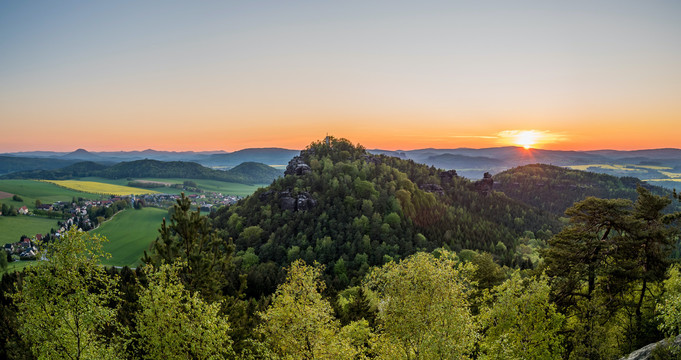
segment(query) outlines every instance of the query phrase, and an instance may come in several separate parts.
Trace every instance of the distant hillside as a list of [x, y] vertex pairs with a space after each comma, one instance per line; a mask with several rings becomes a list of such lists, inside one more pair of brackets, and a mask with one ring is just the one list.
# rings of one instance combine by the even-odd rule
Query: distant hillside
[[636, 186], [640, 183], [656, 195], [667, 195], [671, 192], [663, 188], [642, 183], [639, 179], [631, 177], [617, 177], [609, 175], [568, 169], [556, 166], [541, 164], [532, 164], [511, 169], [494, 175], [494, 189], [503, 192], [508, 196], [523, 202], [529, 205], [543, 209], [561, 217], [567, 208], [589, 196], [593, 196], [601, 198], [623, 198], [635, 201], [637, 197]]
[[282, 171], [275, 169], [263, 164], [255, 163], [246, 163], [227, 171], [216, 170], [205, 167], [197, 163], [176, 161], [168, 162], [153, 160], [137, 160], [128, 162], [123, 162], [110, 166], [106, 166], [90, 162], [81, 162], [58, 170], [39, 170], [20, 172], [5, 175], [4, 178], [18, 179], [22, 178], [31, 179], [54, 179], [59, 180], [80, 177], [95, 176], [113, 179], [128, 178], [181, 178], [208, 179], [247, 184], [263, 184], [270, 183], [276, 178], [282, 175]]
[[277, 178], [283, 176], [283, 171], [261, 163], [255, 162], [245, 162], [227, 171], [231, 176], [238, 177], [242, 177], [246, 181], [252, 181], [252, 179], [261, 179], [265, 181], [256, 182], [261, 184], [270, 183]]
[[0, 156], [0, 175], [15, 172], [33, 170], [39, 169], [48, 170], [61, 168], [75, 163], [77, 160], [56, 159], [36, 158], [12, 156]]
[[72, 159], [92, 161], [100, 161], [104, 159], [102, 157], [88, 151], [84, 149], [78, 149], [73, 152], [63, 155], [62, 158], [67, 159]]
[[446, 169], [458, 169], [481, 168], [479, 167], [490, 168], [503, 166], [503, 162], [497, 159], [481, 156], [472, 156], [452, 154], [447, 153], [445, 154], [435, 155], [427, 157], [423, 162], [426, 164], [432, 165], [439, 168]]
[[246, 149], [224, 154], [214, 154], [201, 157], [197, 161], [205, 165], [218, 166], [231, 166], [243, 163], [244, 162], [257, 162], [272, 165], [286, 165], [291, 158], [299, 153], [299, 151], [280, 148], [254, 148], [250, 149]]
[[[447, 169], [455, 169], [462, 176], [474, 179], [481, 177], [484, 172], [498, 173], [511, 168], [531, 164], [540, 163], [563, 166], [598, 164], [619, 165], [656, 165], [672, 169], [681, 166], [681, 149], [658, 149], [627, 151], [608, 150], [588, 151], [571, 151], [536, 149], [527, 149], [509, 146], [503, 147], [476, 149], [465, 148], [445, 149], [428, 149], [387, 151], [383, 150], [370, 150], [374, 154], [380, 154], [413, 160], [417, 162]], [[667, 177], [650, 174], [645, 179], [657, 179]], [[596, 167], [594, 171], [608, 173], [609, 169]]]

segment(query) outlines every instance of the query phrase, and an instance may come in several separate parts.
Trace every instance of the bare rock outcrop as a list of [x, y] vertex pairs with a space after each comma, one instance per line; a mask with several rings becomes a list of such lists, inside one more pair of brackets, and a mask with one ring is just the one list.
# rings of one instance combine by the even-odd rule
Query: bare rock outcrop
[[[620, 360], [649, 360], [654, 349], [658, 346], [669, 346], [667, 339], [654, 343], [650, 344], [644, 347], [633, 352], [626, 356], [621, 358]], [[671, 345], [674, 346], [681, 347], [681, 335], [677, 335], [673, 340]]]
[[454, 178], [458, 177], [456, 170], [452, 169], [453, 170], [441, 171], [439, 175], [442, 183], [451, 182]]
[[376, 165], [380, 165], [382, 163], [381, 159], [377, 156], [369, 154], [367, 154], [362, 156], [363, 160], [367, 163], [371, 163]]
[[289, 162], [284, 173], [286, 175], [298, 175], [298, 176], [307, 174], [311, 172], [310, 166], [304, 162], [302, 156], [294, 156]]
[[279, 193], [279, 205], [282, 210], [299, 211], [306, 211], [311, 209], [317, 206], [317, 202], [309, 193], [305, 192], [300, 193], [297, 195], [291, 195], [289, 191], [283, 191]]
[[440, 185], [436, 184], [426, 183], [428, 184], [423, 184], [419, 185], [419, 189], [426, 191], [426, 192], [435, 193], [439, 195], [444, 195], [444, 190]]
[[482, 195], [488, 195], [492, 190], [494, 185], [494, 181], [491, 174], [487, 172], [485, 172], [483, 176], [483, 179], [475, 182], [474, 185], [475, 190]]

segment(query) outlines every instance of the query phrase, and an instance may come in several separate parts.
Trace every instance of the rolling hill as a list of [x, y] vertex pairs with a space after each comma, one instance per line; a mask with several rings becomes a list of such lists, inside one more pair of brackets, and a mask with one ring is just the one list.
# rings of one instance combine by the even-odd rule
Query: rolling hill
[[216, 170], [205, 167], [197, 163], [176, 161], [168, 162], [148, 159], [117, 163], [111, 166], [107, 166], [91, 162], [81, 162], [56, 170], [36, 170], [7, 174], [2, 178], [15, 179], [40, 179], [61, 180], [82, 177], [101, 177], [111, 179], [134, 178], [171, 178], [208, 179], [247, 184], [263, 184], [268, 183], [282, 175], [281, 171], [260, 163], [245, 163], [226, 171]]

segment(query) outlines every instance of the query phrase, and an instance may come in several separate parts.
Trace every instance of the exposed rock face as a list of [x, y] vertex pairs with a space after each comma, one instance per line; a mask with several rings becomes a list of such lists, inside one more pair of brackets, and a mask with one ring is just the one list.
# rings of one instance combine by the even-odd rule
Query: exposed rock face
[[427, 192], [435, 193], [439, 195], [444, 195], [444, 191], [442, 187], [440, 185], [436, 184], [432, 184], [428, 183], [429, 184], [425, 184], [419, 185], [419, 188]]
[[282, 210], [299, 211], [306, 211], [311, 209], [317, 206], [317, 202], [309, 193], [305, 192], [300, 193], [296, 196], [292, 196], [289, 191], [284, 191], [279, 193], [279, 197], [280, 207]]
[[[648, 345], [629, 354], [629, 355], [622, 358], [619, 360], [645, 360], [650, 359], [651, 354], [654, 349], [658, 346], [664, 346], [668, 345], [667, 339], [654, 343]], [[678, 346], [681, 347], [681, 335], [678, 335], [672, 342], [674, 346]]]
[[263, 202], [265, 202], [269, 200], [274, 194], [274, 191], [270, 190], [269, 190], [258, 195], [259, 200]]
[[298, 195], [296, 203], [296, 211], [306, 211], [311, 209], [317, 206], [317, 201], [314, 199], [312, 197], [309, 193], [305, 192]]
[[368, 163], [372, 163], [376, 165], [380, 165], [382, 162], [380, 158], [376, 156], [368, 154], [363, 156], [364, 161]]
[[451, 169], [453, 170], [444, 171], [440, 172], [439, 177], [440, 175], [440, 178], [443, 183], [452, 181], [454, 177], [455, 178], [458, 177], [456, 170]]
[[296, 199], [292, 197], [288, 196], [284, 196], [280, 198], [280, 206], [282, 210], [285, 210], [296, 211]]
[[474, 187], [476, 191], [485, 196], [489, 194], [492, 190], [494, 185], [494, 181], [492, 177], [492, 175], [487, 172], [483, 174], [483, 179], [478, 181], [474, 183]]
[[304, 162], [301, 156], [295, 156], [290, 160], [284, 173], [286, 175], [304, 175], [310, 173], [311, 169], [309, 165]]

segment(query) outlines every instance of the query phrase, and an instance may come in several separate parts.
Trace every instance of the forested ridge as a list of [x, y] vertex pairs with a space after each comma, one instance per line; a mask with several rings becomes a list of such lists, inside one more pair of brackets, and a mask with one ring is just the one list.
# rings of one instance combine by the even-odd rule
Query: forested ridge
[[[562, 216], [566, 209], [576, 202], [583, 200], [589, 196], [612, 199], [619, 198], [635, 201], [638, 195], [636, 189], [639, 185], [643, 186], [655, 195], [666, 196], [670, 195], [670, 191], [661, 187], [647, 184], [634, 177], [621, 177], [584, 171], [573, 170], [562, 167], [544, 164], [533, 164], [513, 168], [494, 175], [494, 189], [503, 192], [510, 197], [532, 206], [548, 211], [558, 216]], [[679, 204], [673, 203], [666, 211], [676, 211], [681, 210]]]
[[281, 171], [261, 163], [245, 162], [231, 169], [225, 171], [208, 168], [195, 162], [177, 161], [163, 161], [146, 159], [119, 163], [109, 166], [89, 161], [79, 162], [61, 169], [51, 170], [35, 170], [18, 172], [5, 175], [2, 178], [17, 179], [42, 179], [57, 180], [70, 179], [76, 177], [102, 177], [111, 179], [132, 178], [174, 178], [207, 179], [249, 184], [262, 184], [269, 183], [274, 179], [281, 176]]
[[[498, 192], [483, 193], [477, 190], [474, 182], [428, 166], [392, 157], [370, 155], [360, 146], [354, 146], [344, 139], [331, 139], [329, 144], [322, 142], [312, 144], [288, 167], [292, 170], [309, 167], [309, 171], [280, 178], [236, 205], [218, 210], [213, 223], [222, 232], [224, 238], [233, 238], [237, 251], [249, 251], [256, 255], [263, 264], [271, 261], [282, 267], [298, 259], [327, 265], [327, 281], [335, 290], [360, 282], [369, 267], [400, 259], [417, 251], [430, 251], [441, 246], [456, 251], [463, 249], [483, 250], [495, 254], [503, 264], [514, 265], [523, 260], [515, 254], [518, 238], [528, 230], [546, 239], [560, 227], [555, 216], [523, 204]], [[250, 271], [260, 273], [257, 266]]]
[[[634, 199], [587, 197], [567, 207], [562, 219], [493, 190], [491, 177], [473, 182], [444, 171], [395, 158], [370, 155], [345, 139], [314, 143], [291, 161], [284, 176], [232, 207], [223, 208], [210, 218], [191, 211], [191, 201], [183, 195], [160, 226], [159, 234], [137, 269], [105, 269], [97, 265], [103, 239], [74, 230], [42, 248], [47, 259], [20, 273], [4, 274], [0, 286], [2, 357], [17, 359], [48, 358], [179, 359], [616, 359], [644, 345], [681, 333], [681, 271], [672, 251], [679, 238], [679, 196], [660, 196], [639, 185]], [[681, 349], [659, 346], [652, 354], [660, 359], [681, 358]]]

